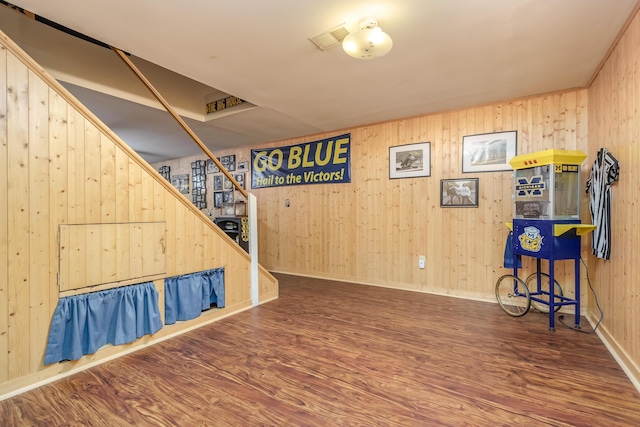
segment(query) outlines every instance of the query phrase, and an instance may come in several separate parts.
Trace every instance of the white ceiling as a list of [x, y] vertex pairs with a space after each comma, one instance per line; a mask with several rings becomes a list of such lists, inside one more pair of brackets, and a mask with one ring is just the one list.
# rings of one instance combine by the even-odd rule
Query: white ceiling
[[[296, 0], [245, 0], [172, 2], [116, 0], [13, 0], [14, 5], [131, 54], [132, 59], [211, 150], [261, 144], [292, 137], [330, 131], [587, 85], [630, 14], [636, 9], [637, 0]], [[196, 154], [200, 150], [150, 95], [113, 52], [72, 37], [5, 8], [0, 8], [0, 27], [132, 147], [150, 162]], [[393, 50], [385, 57], [368, 61], [352, 59], [339, 47], [323, 52], [307, 39], [343, 23], [352, 31], [367, 16], [377, 17], [381, 28], [393, 38]], [[240, 97], [255, 107], [221, 117], [205, 115], [205, 103], [228, 95]]]

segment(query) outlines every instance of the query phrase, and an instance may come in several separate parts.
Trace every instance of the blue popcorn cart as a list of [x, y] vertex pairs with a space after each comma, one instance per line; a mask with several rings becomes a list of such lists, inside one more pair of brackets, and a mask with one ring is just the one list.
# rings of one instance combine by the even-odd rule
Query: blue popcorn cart
[[[581, 236], [595, 230], [595, 225], [580, 223], [580, 166], [586, 157], [582, 151], [552, 149], [525, 155], [516, 156], [509, 162], [514, 170], [514, 213], [512, 222], [506, 224], [511, 231], [505, 251], [512, 251], [513, 273], [500, 277], [496, 283], [495, 294], [501, 308], [508, 314], [515, 317], [523, 316], [533, 307], [541, 312], [549, 314], [549, 330], [554, 331], [555, 313], [564, 306], [575, 306], [575, 327], [580, 328], [580, 276]], [[561, 260], [574, 260], [575, 289], [573, 298], [565, 296], [559, 283], [555, 280], [554, 273], [555, 262]], [[517, 260], [521, 255], [536, 258], [536, 271], [523, 280], [518, 275], [519, 266]], [[548, 260], [548, 272], [542, 272], [542, 260]]]

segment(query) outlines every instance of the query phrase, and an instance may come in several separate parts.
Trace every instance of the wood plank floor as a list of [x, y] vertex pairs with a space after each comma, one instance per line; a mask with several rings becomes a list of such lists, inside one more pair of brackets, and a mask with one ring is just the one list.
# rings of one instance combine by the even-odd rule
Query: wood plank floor
[[507, 317], [496, 304], [277, 274], [281, 286], [279, 299], [162, 343], [0, 402], [0, 425], [7, 426], [361, 426], [640, 426], [640, 395], [596, 336], [574, 332], [559, 324], [555, 332], [549, 332], [547, 317], [533, 311], [520, 319]]

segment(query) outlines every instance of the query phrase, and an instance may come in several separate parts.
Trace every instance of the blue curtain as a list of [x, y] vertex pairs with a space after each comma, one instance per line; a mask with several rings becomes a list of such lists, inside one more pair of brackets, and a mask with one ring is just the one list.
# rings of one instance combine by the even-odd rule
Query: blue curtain
[[167, 278], [165, 280], [165, 324], [172, 324], [178, 321], [190, 320], [201, 315], [202, 311], [208, 309], [215, 303], [217, 307], [225, 307], [224, 278], [224, 268], [219, 268], [184, 275]]
[[153, 334], [162, 328], [158, 305], [158, 294], [152, 282], [128, 286], [97, 292], [61, 298], [54, 312], [51, 323], [47, 348], [44, 363], [49, 364], [65, 360], [76, 360], [86, 354], [92, 354], [105, 344], [119, 345], [131, 342], [147, 334]]

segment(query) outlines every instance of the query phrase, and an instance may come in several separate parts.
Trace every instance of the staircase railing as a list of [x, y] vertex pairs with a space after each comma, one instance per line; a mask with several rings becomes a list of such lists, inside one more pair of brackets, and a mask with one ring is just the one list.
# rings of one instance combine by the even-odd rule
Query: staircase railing
[[149, 81], [140, 71], [127, 56], [127, 55], [117, 48], [111, 47], [112, 50], [117, 54], [142, 82], [152, 94], [163, 106], [167, 111], [179, 124], [202, 150], [216, 165], [220, 170], [233, 184], [236, 190], [240, 192], [244, 197], [248, 199], [248, 193], [235, 179], [232, 174], [228, 171], [184, 121], [173, 109], [168, 103]]

